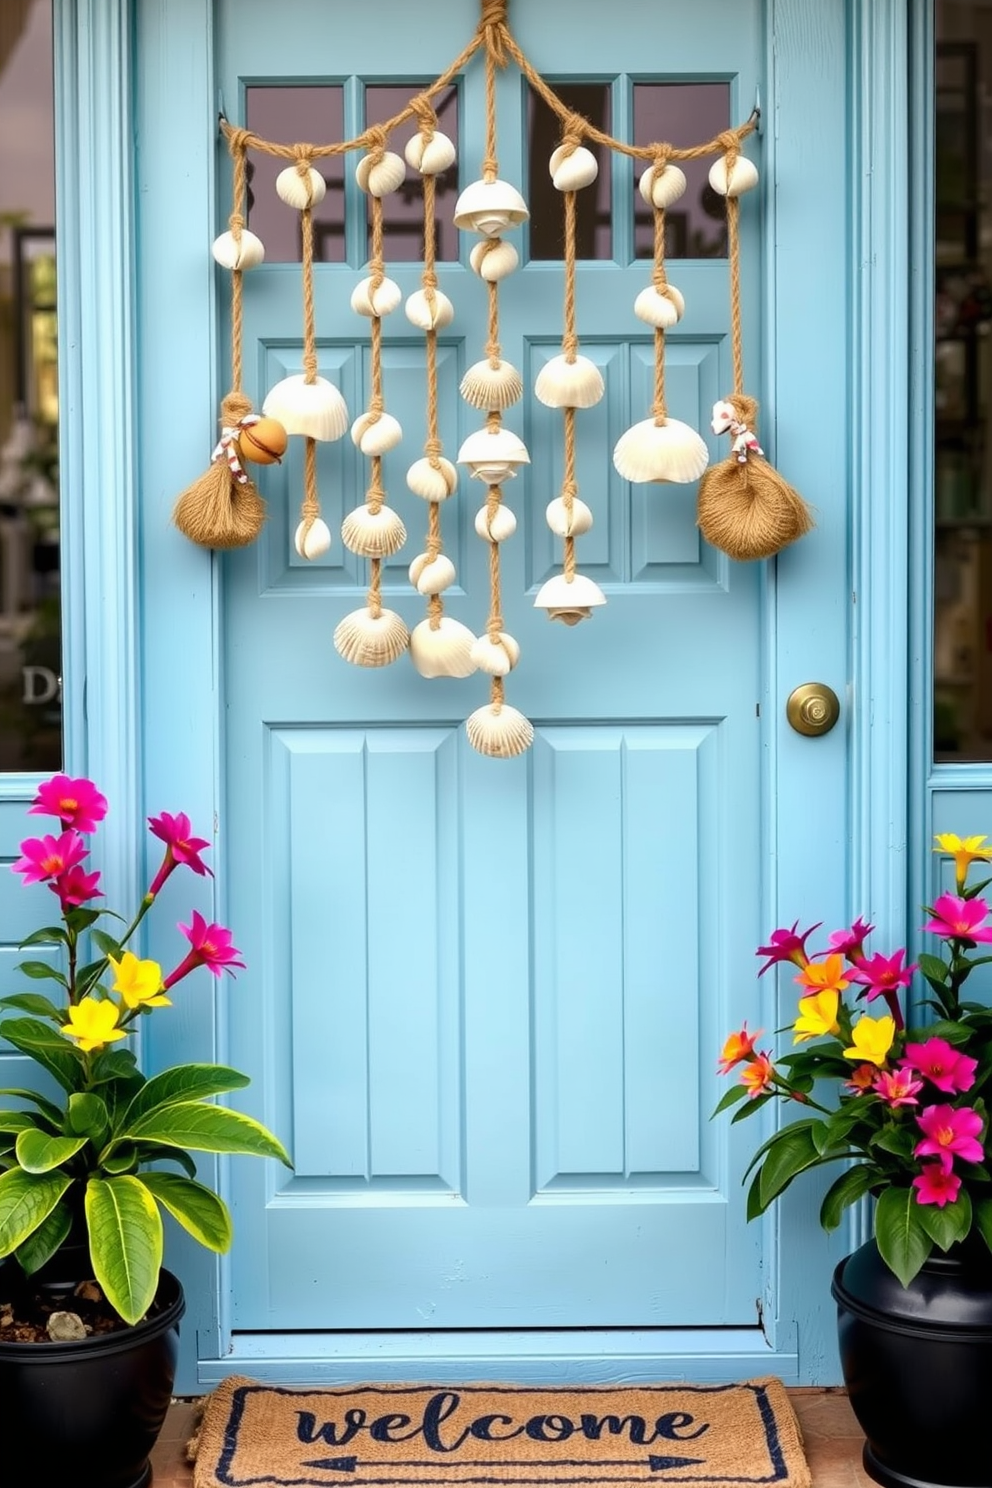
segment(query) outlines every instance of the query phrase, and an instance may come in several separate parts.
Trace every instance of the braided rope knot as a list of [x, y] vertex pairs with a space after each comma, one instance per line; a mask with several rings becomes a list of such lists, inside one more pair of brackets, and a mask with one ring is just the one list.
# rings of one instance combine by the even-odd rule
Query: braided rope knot
[[245, 152], [254, 140], [254, 135], [246, 128], [229, 125], [227, 130], [230, 153], [234, 154]]
[[389, 136], [381, 126], [375, 125], [368, 128], [365, 133], [368, 155], [372, 166], [381, 163], [385, 154]]

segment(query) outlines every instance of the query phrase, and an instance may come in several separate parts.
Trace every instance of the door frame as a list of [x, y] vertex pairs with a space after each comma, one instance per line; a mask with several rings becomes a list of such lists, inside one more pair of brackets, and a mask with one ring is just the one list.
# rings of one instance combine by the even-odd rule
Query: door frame
[[[218, 835], [223, 704], [218, 559], [183, 540], [168, 520], [176, 492], [162, 475], [178, 452], [192, 473], [212, 444], [221, 382], [213, 267], [207, 247], [216, 231], [216, 99], [210, 0], [182, 0], [182, 41], [171, 0], [55, 0], [59, 235], [59, 273], [67, 768], [96, 775], [114, 804], [105, 842], [108, 890], [118, 897], [140, 893], [147, 866], [132, 859], [144, 815], [162, 806], [214, 824], [214, 864], [223, 885], [223, 839]], [[840, 924], [862, 911], [891, 939], [907, 929], [909, 624], [908, 526], [926, 509], [925, 467], [910, 468], [910, 398], [923, 399], [909, 378], [911, 290], [919, 319], [920, 279], [910, 280], [909, 60], [925, 43], [927, 0], [840, 0], [829, 13], [802, 0], [768, 0], [768, 96], [762, 100], [765, 172], [806, 169], [780, 120], [811, 103], [804, 58], [827, 46], [843, 49], [846, 83], [842, 96], [817, 98], [824, 138], [841, 141], [850, 114], [849, 150], [822, 151], [822, 197], [800, 226], [790, 220], [790, 202], [769, 190], [764, 224], [767, 318], [762, 347], [767, 410], [762, 435], [777, 463], [800, 490], [850, 491], [850, 521], [824, 504], [815, 536], [785, 552], [765, 573], [764, 844], [762, 871], [772, 913]], [[789, 1195], [764, 1219], [767, 1275], [760, 1325], [737, 1344], [715, 1337], [687, 1355], [690, 1339], [632, 1335], [555, 1356], [564, 1372], [594, 1376], [607, 1355], [632, 1378], [650, 1379], [687, 1366], [701, 1379], [768, 1370], [805, 1384], [838, 1378], [828, 1282], [832, 1266], [864, 1233], [858, 1215], [832, 1240], [821, 1235], [808, 1191]], [[847, 264], [847, 315], [810, 293], [804, 344], [822, 347], [824, 364], [849, 367], [848, 415], [844, 429], [818, 429], [808, 415], [816, 380], [796, 342], [782, 288], [801, 284], [805, 246], [824, 233]], [[245, 1363], [230, 1353], [224, 1264], [170, 1232], [170, 1257], [185, 1278], [188, 1306], [179, 1383], [192, 1392]], [[149, 1068], [181, 1059], [224, 1057], [224, 1003], [202, 988], [176, 1019], [151, 1021], [142, 1054]], [[800, 740], [784, 723], [784, 699], [794, 685], [813, 678], [829, 682], [845, 701], [844, 726], [824, 740]], [[145, 234], [167, 234], [183, 269], [166, 296], [137, 276], [138, 245]], [[380, 1355], [352, 1338], [311, 1368], [311, 1377], [365, 1373]], [[548, 1377], [547, 1338], [541, 1360], [517, 1338], [498, 1354], [500, 1377]], [[836, 789], [817, 793], [817, 814], [799, 831], [810, 796], [810, 749], [841, 756]], [[185, 348], [185, 375], [177, 382], [153, 349], [168, 340]], [[198, 879], [191, 896], [201, 912], [223, 918], [223, 895]], [[812, 634], [800, 599], [816, 583], [823, 587], [822, 625]], [[191, 907], [189, 877], [159, 916], [166, 924]], [[444, 1377], [448, 1345], [428, 1340], [431, 1377]], [[449, 1356], [454, 1377], [466, 1378], [477, 1353]], [[817, 880], [824, 870], [837, 889], [825, 904]], [[165, 189], [177, 179], [184, 195], [180, 214]], [[766, 1025], [782, 1022], [769, 984]]]

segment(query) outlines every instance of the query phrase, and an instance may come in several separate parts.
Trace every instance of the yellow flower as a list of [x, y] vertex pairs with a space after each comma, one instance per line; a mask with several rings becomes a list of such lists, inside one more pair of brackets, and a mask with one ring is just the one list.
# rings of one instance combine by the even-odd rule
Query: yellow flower
[[794, 1044], [821, 1035], [837, 1033], [839, 1029], [837, 1018], [839, 1002], [839, 993], [831, 988], [800, 999], [799, 1015], [794, 1026]]
[[895, 1036], [895, 1022], [893, 1017], [887, 1014], [876, 1019], [864, 1014], [852, 1030], [852, 1047], [844, 1050], [844, 1056], [852, 1060], [869, 1062], [880, 1067], [884, 1065]]
[[116, 1027], [120, 1008], [111, 1000], [100, 1000], [88, 995], [69, 1009], [69, 1020], [61, 1029], [65, 1036], [76, 1040], [83, 1051], [89, 1051], [102, 1047], [105, 1043], [125, 1037], [127, 1031]]
[[840, 954], [831, 954], [822, 962], [810, 961], [794, 980], [814, 992], [830, 990], [840, 993], [847, 989], [850, 984], [843, 974], [844, 966], [844, 957]]
[[133, 1009], [143, 1006], [170, 1006], [172, 1001], [163, 994], [163, 979], [161, 966], [152, 960], [141, 960], [129, 951], [124, 951], [120, 961], [108, 956], [109, 965], [113, 968], [116, 979], [111, 990], [119, 992], [128, 1008]]
[[951, 833], [935, 834], [936, 847], [932, 850], [953, 856], [956, 870], [956, 884], [959, 890], [963, 887], [966, 879], [968, 868], [973, 861], [989, 861], [992, 857], [992, 845], [982, 846], [986, 841], [986, 834], [970, 836], [963, 839], [956, 834]]

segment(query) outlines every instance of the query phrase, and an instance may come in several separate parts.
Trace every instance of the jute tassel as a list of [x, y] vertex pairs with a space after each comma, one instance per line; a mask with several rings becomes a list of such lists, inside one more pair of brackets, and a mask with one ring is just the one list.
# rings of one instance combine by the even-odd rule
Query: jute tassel
[[[754, 435], [758, 404], [747, 395], [732, 395], [714, 409], [714, 431], [735, 433], [735, 454], [705, 470], [698, 487], [697, 522], [707, 541], [737, 561], [746, 561], [770, 557], [810, 531], [815, 524], [808, 504], [764, 457]], [[735, 415], [733, 422], [717, 419], [719, 409], [728, 408]]]
[[[222, 435], [222, 440], [209, 468], [181, 493], [174, 506], [173, 522], [185, 536], [200, 546], [216, 549], [229, 549], [248, 545], [258, 537], [266, 518], [266, 505], [254, 484], [241, 467], [234, 437]], [[221, 412], [222, 431], [233, 430], [251, 411], [251, 403], [243, 393], [233, 391], [223, 400]]]

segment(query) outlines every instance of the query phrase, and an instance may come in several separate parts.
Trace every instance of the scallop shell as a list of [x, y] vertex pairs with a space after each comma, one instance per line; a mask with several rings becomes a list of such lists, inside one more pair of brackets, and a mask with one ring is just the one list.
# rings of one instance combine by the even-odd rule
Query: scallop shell
[[454, 563], [445, 554], [438, 554], [432, 559], [428, 553], [421, 553], [409, 565], [409, 578], [420, 594], [427, 596], [442, 593], [455, 581], [456, 571]]
[[696, 480], [708, 464], [708, 449], [699, 434], [686, 423], [668, 418], [660, 426], [652, 418], [635, 424], [622, 435], [616, 444], [613, 455], [614, 466], [624, 478], [634, 482], [663, 482], [684, 483]]
[[710, 169], [708, 178], [711, 188], [720, 195], [737, 197], [756, 186], [759, 179], [759, 173], [753, 162], [743, 155], [739, 155], [734, 163], [728, 180], [726, 157], [722, 157], [716, 160]]
[[476, 534], [484, 540], [498, 543], [513, 537], [517, 527], [517, 520], [512, 510], [501, 503], [495, 510], [490, 518], [487, 506], [481, 507], [476, 515], [474, 523]]
[[496, 282], [513, 272], [519, 264], [519, 255], [513, 244], [497, 237], [491, 237], [482, 240], [473, 246], [470, 255], [470, 267], [486, 282]]
[[585, 408], [595, 405], [604, 395], [605, 385], [600, 369], [587, 357], [578, 355], [570, 362], [565, 355], [561, 354], [550, 358], [541, 369], [535, 381], [534, 392], [540, 402], [552, 408]]
[[508, 227], [515, 226], [527, 220], [529, 213], [525, 200], [516, 188], [504, 181], [497, 179], [492, 181], [478, 180], [469, 184], [461, 193], [455, 205], [453, 224], [461, 229], [478, 231], [486, 236], [495, 236]]
[[493, 485], [516, 475], [518, 466], [530, 463], [530, 457], [523, 442], [508, 429], [501, 427], [492, 431], [486, 428], [469, 435], [461, 445], [457, 458], [459, 463], [471, 465], [474, 477]]
[[363, 157], [356, 166], [355, 175], [359, 187], [373, 196], [382, 197], [397, 189], [405, 179], [406, 169], [404, 158], [387, 150], [377, 162], [371, 154]]
[[290, 166], [279, 172], [275, 183], [276, 191], [281, 200], [294, 209], [301, 210], [316, 205], [322, 201], [326, 193], [326, 183], [324, 178], [316, 168], [310, 166], [305, 176], [301, 175], [295, 166]]
[[548, 503], [546, 510], [546, 521], [552, 533], [558, 537], [581, 536], [593, 527], [593, 514], [588, 505], [577, 497], [572, 498], [572, 508], [570, 517], [564, 498], [558, 496]]
[[229, 231], [222, 233], [214, 240], [211, 250], [213, 258], [222, 267], [229, 270], [247, 270], [264, 262], [265, 252], [264, 245], [258, 236], [246, 229], [242, 229], [240, 243], [236, 241], [233, 233]]
[[414, 628], [410, 638], [410, 655], [416, 669], [424, 678], [447, 677], [463, 678], [470, 675], [477, 669], [471, 654], [476, 639], [472, 631], [459, 621], [444, 614], [435, 627], [429, 618], [422, 621]]
[[386, 276], [374, 290], [371, 276], [360, 281], [353, 291], [350, 302], [351, 308], [355, 313], [368, 317], [382, 317], [394, 311], [402, 299], [402, 291], [397, 283]]
[[368, 607], [348, 613], [339, 623], [334, 632], [334, 647], [346, 661], [359, 666], [372, 668], [388, 665], [397, 659], [408, 646], [410, 638], [407, 628], [400, 616], [389, 610], [384, 610], [376, 617]]
[[377, 416], [370, 411], [366, 411], [355, 419], [351, 427], [351, 437], [354, 444], [367, 456], [383, 455], [402, 441], [402, 429], [398, 419], [384, 411]]
[[413, 291], [407, 299], [405, 306], [405, 312], [408, 319], [415, 327], [424, 331], [443, 329], [451, 323], [454, 317], [454, 306], [446, 294], [435, 289], [430, 298], [424, 290]]
[[512, 405], [521, 398], [523, 390], [523, 380], [519, 371], [508, 362], [500, 359], [495, 367], [486, 358], [470, 366], [459, 385], [462, 398], [472, 406], [481, 411], [502, 410]]
[[453, 463], [442, 457], [438, 458], [436, 465], [426, 456], [412, 463], [406, 477], [408, 487], [411, 491], [426, 500], [437, 502], [445, 500], [455, 492], [457, 485], [457, 471]]
[[569, 626], [591, 617], [592, 609], [606, 603], [606, 598], [599, 586], [582, 574], [576, 573], [570, 581], [564, 574], [553, 575], [539, 590], [534, 602], [535, 607], [547, 610], [550, 619], [559, 619]]
[[593, 183], [598, 175], [598, 162], [595, 155], [585, 147], [580, 145], [570, 152], [562, 145], [553, 152], [548, 165], [554, 187], [562, 192], [579, 190]]
[[466, 721], [466, 731], [471, 746], [486, 757], [509, 758], [522, 754], [532, 744], [534, 736], [533, 726], [526, 717], [515, 708], [505, 704], [498, 705], [490, 703], [475, 710]]
[[639, 181], [640, 194], [648, 205], [658, 209], [664, 209], [670, 206], [685, 193], [687, 186], [687, 179], [680, 167], [671, 163], [667, 163], [660, 168], [654, 165], [649, 166], [641, 175]]
[[438, 175], [447, 170], [456, 160], [456, 147], [449, 137], [439, 130], [435, 130], [429, 140], [419, 133], [413, 136], [407, 143], [404, 150], [405, 159], [410, 168], [418, 171], [425, 175]]
[[656, 328], [668, 329], [674, 326], [683, 317], [685, 306], [684, 297], [675, 287], [669, 284], [667, 294], [663, 294], [652, 285], [641, 291], [636, 298], [634, 305], [634, 313], [639, 319]]
[[346, 514], [341, 529], [342, 541], [349, 550], [359, 556], [371, 558], [387, 557], [393, 555], [403, 546], [407, 536], [405, 526], [395, 509], [384, 505], [375, 513], [367, 503]]
[[301, 521], [296, 529], [294, 540], [295, 549], [300, 557], [309, 560], [314, 560], [327, 552], [333, 543], [329, 526], [320, 518], [315, 518], [307, 529], [306, 521]]
[[505, 676], [518, 664], [520, 653], [520, 647], [516, 640], [508, 633], [500, 632], [497, 641], [493, 641], [488, 634], [481, 635], [475, 642], [471, 651], [471, 657], [474, 665], [481, 671], [489, 675]]
[[270, 389], [264, 401], [262, 411], [282, 423], [288, 434], [296, 434], [324, 441], [332, 441], [341, 437], [348, 428], [349, 415], [343, 395], [333, 384], [319, 376], [309, 384], [302, 373], [284, 379]]

